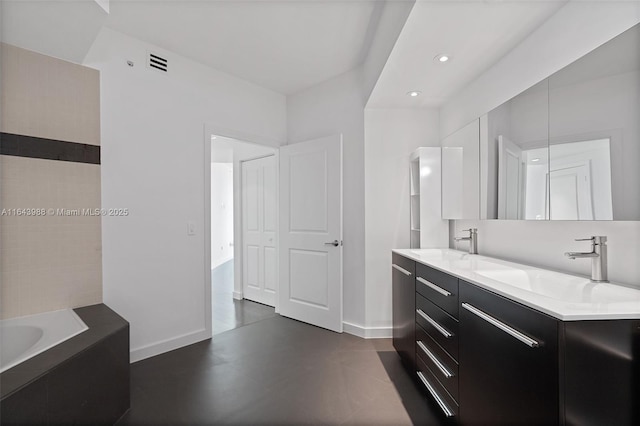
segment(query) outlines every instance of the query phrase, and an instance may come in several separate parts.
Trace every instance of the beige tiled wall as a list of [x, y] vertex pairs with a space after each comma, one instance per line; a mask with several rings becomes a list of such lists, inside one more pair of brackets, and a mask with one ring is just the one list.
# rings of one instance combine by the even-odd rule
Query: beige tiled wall
[[[101, 208], [100, 165], [0, 155], [0, 210], [4, 210], [4, 215], [0, 216], [0, 319], [60, 309], [94, 304], [102, 302], [101, 237], [101, 216], [67, 216], [59, 214], [58, 210], [92, 209]], [[97, 71], [0, 43], [2, 51], [1, 88], [2, 96], [0, 130], [4, 132], [86, 144], [99, 145], [99, 75]], [[12, 209], [41, 208], [49, 211], [44, 217], [13, 216]]]
[[99, 82], [99, 72], [90, 68], [57, 59], [2, 43], [0, 43], [2, 69], [1, 78], [1, 92], [2, 112], [0, 127], [3, 132], [94, 145], [100, 145]]
[[58, 209], [94, 209], [100, 207], [100, 165], [5, 156], [1, 156], [2, 206], [7, 211], [13, 208], [32, 208], [55, 209], [44, 216], [19, 216], [7, 215], [0, 217], [0, 225], [2, 229], [2, 254], [0, 265], [2, 272], [2, 317], [7, 318], [63, 308], [83, 306], [98, 303], [102, 301], [100, 216], [66, 216], [59, 214]]

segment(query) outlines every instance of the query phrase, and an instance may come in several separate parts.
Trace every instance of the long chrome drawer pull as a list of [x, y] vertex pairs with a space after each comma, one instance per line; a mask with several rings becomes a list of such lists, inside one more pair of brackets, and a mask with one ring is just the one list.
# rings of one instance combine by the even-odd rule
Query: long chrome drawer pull
[[522, 333], [505, 324], [484, 312], [473, 306], [467, 303], [462, 303], [462, 307], [477, 316], [493, 325], [499, 329], [515, 338], [530, 347], [534, 348], [540, 346], [539, 342], [534, 340]]
[[408, 276], [411, 276], [412, 274], [412, 273], [401, 267], [395, 264], [392, 264], [392, 267], [397, 270]]
[[451, 333], [426, 314], [422, 309], [417, 309], [416, 312], [424, 319], [435, 328], [444, 336], [448, 339], [454, 335]]
[[421, 277], [417, 277], [416, 280], [427, 286], [433, 290], [437, 292], [446, 297], [451, 296], [451, 293], [432, 283], [431, 282], [426, 280]]
[[453, 377], [453, 373], [450, 372], [438, 359], [426, 346], [422, 341], [417, 341], [417, 344], [420, 348], [438, 368], [446, 378]]
[[417, 371], [418, 376], [425, 386], [429, 392], [436, 401], [440, 407], [443, 411], [446, 417], [452, 417], [454, 414], [445, 403], [442, 399], [437, 393], [433, 387], [428, 381], [421, 371]]

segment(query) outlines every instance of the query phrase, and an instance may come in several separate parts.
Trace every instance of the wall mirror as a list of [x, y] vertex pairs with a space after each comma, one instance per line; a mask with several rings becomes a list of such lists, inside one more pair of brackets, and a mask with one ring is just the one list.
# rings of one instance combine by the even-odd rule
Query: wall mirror
[[640, 220], [640, 56], [640, 25], [636, 25], [553, 75], [503, 104], [486, 115], [481, 137], [482, 165], [482, 218], [493, 219], [550, 220]]
[[483, 138], [483, 158], [487, 161], [486, 167], [481, 167], [487, 175], [481, 181], [487, 192], [486, 203], [487, 218], [510, 219], [524, 219], [539, 220], [547, 218], [547, 205], [546, 200], [548, 192], [546, 183], [549, 159], [548, 152], [548, 80], [544, 80], [498, 107], [487, 114], [486, 138]]
[[479, 219], [480, 188], [478, 180], [480, 163], [479, 156], [479, 120], [476, 120], [442, 140], [442, 219]]

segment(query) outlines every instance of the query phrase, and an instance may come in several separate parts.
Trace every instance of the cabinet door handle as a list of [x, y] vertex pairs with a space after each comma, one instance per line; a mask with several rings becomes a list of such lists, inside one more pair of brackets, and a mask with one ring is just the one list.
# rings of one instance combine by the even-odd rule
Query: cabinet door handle
[[449, 291], [445, 290], [442, 288], [431, 282], [426, 280], [423, 278], [418, 276], [416, 279], [418, 281], [435, 291], [446, 297], [451, 296], [451, 294]]
[[411, 276], [412, 274], [412, 273], [401, 267], [395, 264], [392, 264], [392, 267], [397, 270], [408, 276]]
[[417, 309], [416, 312], [424, 319], [441, 333], [444, 337], [449, 338], [453, 336], [453, 334], [451, 333], [439, 324], [429, 316], [421, 309]]
[[420, 348], [429, 358], [436, 366], [442, 373], [446, 378], [453, 377], [453, 373], [450, 372], [440, 361], [426, 346], [422, 341], [417, 341], [417, 344]]
[[530, 347], [535, 348], [540, 346], [539, 342], [531, 338], [509, 326], [500, 321], [477, 308], [467, 303], [462, 303], [462, 307], [482, 319], [515, 338]]
[[421, 371], [416, 371], [419, 378], [440, 407], [444, 413], [446, 417], [451, 417], [455, 414], [451, 410], [437, 393], [433, 387], [429, 382]]

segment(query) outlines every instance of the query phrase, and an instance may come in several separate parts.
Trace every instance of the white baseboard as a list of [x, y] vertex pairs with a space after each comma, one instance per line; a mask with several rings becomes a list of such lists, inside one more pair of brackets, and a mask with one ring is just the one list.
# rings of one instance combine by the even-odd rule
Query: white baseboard
[[151, 344], [135, 349], [131, 349], [130, 354], [130, 361], [131, 363], [155, 356], [160, 354], [211, 338], [211, 333], [205, 329], [201, 329], [196, 331], [173, 338]]
[[343, 321], [343, 332], [350, 334], [366, 339], [388, 338], [392, 338], [392, 327], [366, 327], [359, 325]]
[[238, 300], [242, 300], [243, 298], [243, 292], [233, 291], [233, 299]]

